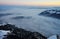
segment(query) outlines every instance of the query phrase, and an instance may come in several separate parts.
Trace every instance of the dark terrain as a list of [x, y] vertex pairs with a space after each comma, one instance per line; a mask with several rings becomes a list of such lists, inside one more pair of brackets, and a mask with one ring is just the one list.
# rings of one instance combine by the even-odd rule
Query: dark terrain
[[8, 31], [6, 30], [12, 31], [6, 35], [3, 36], [6, 36], [2, 39], [47, 39], [47, 37], [46, 37], [41, 34], [37, 32], [33, 32], [25, 30], [24, 29], [15, 27], [15, 25], [7, 24], [6, 25], [2, 25], [0, 26], [0, 30], [4, 30]]
[[40, 15], [51, 17], [55, 18], [60, 19], [60, 10], [55, 9], [57, 10], [53, 9], [52, 10], [48, 10], [44, 11], [39, 14]]

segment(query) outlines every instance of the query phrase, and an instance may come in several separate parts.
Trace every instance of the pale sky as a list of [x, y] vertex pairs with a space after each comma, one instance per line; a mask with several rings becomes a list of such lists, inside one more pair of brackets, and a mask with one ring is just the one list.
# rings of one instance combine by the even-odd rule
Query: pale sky
[[36, 6], [60, 6], [60, 0], [0, 0], [0, 4], [13, 5], [23, 5]]

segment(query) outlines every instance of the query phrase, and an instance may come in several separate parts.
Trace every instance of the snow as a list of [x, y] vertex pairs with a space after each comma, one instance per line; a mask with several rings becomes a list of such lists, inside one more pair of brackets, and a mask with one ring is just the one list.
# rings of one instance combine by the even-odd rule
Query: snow
[[11, 31], [8, 31], [0, 30], [0, 39], [3, 39], [4, 35], [5, 35], [9, 32]]
[[48, 38], [49, 39], [57, 39], [57, 35], [54, 35]]

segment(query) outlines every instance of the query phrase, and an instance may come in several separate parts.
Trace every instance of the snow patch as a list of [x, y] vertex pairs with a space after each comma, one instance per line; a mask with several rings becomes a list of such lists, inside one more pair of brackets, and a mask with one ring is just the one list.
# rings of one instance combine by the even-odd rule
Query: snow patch
[[49, 39], [57, 39], [57, 35], [54, 35], [48, 38]]
[[11, 32], [9, 31], [0, 30], [0, 39], [3, 39], [4, 35], [7, 35], [8, 32]]

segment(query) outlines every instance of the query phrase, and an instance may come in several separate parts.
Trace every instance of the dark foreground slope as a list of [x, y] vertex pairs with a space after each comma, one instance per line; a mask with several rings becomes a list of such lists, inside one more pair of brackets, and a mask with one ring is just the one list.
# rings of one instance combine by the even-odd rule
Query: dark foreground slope
[[25, 30], [24, 29], [15, 27], [15, 25], [7, 24], [6, 25], [2, 25], [0, 26], [0, 30], [9, 30], [11, 32], [6, 35], [5, 36], [3, 39], [47, 39], [47, 37], [46, 37], [41, 34], [37, 32], [33, 32]]

